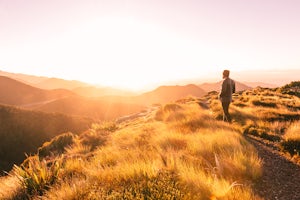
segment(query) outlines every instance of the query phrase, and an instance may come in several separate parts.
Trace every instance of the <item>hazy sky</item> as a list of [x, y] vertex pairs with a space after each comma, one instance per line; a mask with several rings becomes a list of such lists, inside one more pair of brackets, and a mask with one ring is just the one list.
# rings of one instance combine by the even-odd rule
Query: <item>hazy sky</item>
[[155, 83], [179, 79], [196, 78], [208, 78], [219, 79], [221, 71], [226, 67], [234, 71], [239, 71], [256, 69], [263, 70], [300, 69], [300, 0], [117, 0], [0, 0], [0, 70], [38, 75], [59, 77], [69, 79], [76, 79], [98, 84], [136, 88]]

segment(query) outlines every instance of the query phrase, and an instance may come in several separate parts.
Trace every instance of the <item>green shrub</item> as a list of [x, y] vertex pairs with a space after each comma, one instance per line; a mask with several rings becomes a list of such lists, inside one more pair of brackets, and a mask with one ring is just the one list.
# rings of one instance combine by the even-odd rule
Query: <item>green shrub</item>
[[271, 141], [277, 142], [281, 140], [281, 137], [276, 135], [272, 135], [265, 132], [262, 132], [260, 136], [260, 137], [265, 139]]
[[91, 148], [91, 150], [93, 150], [98, 146], [104, 145], [106, 142], [108, 138], [108, 133], [104, 131], [100, 132], [100, 131], [89, 130], [81, 134], [79, 137], [80, 143], [83, 145], [92, 147]]
[[256, 100], [253, 100], [252, 103], [253, 105], [258, 106], [267, 107], [272, 108], [276, 108], [277, 106], [277, 104], [273, 102], [268, 102]]
[[300, 155], [300, 140], [293, 140], [289, 139], [289, 140], [284, 141], [280, 143], [281, 148], [285, 151], [289, 152], [289, 153], [291, 156], [296, 155]]
[[73, 144], [74, 143], [75, 135], [71, 134], [73, 133], [68, 132], [57, 136], [54, 138], [49, 142], [44, 143], [42, 147], [38, 148], [38, 155], [41, 157], [51, 156], [53, 154], [60, 154], [64, 152], [66, 147], [67, 147]]
[[180, 110], [183, 108], [179, 105], [174, 103], [168, 103], [170, 104], [166, 104], [163, 109], [165, 112], [174, 112], [178, 110]]
[[243, 133], [246, 134], [252, 135], [258, 137], [271, 141], [280, 141], [281, 139], [281, 137], [276, 135], [272, 135], [267, 133], [267, 130], [265, 130], [262, 128], [261, 128], [254, 126], [249, 126], [245, 128]]
[[118, 128], [117, 124], [115, 122], [105, 121], [101, 123], [96, 123], [92, 124], [92, 129], [96, 131], [104, 131], [113, 132], [117, 130]]
[[38, 156], [31, 156], [33, 157], [28, 157], [24, 163], [19, 167], [15, 165], [13, 169], [14, 174], [17, 176], [22, 185], [29, 195], [42, 195], [45, 191], [46, 190], [50, 188], [50, 186], [54, 184], [58, 177], [61, 166], [61, 164], [60, 160], [56, 160], [50, 163], [48, 163], [44, 160], [40, 161]]
[[235, 103], [235, 102], [232, 104], [238, 107], [242, 107], [241, 108], [247, 107], [247, 105], [243, 103], [239, 102]]
[[287, 89], [288, 88], [299, 87], [300, 89], [300, 81], [292, 81], [291, 83], [284, 86], [281, 88]]

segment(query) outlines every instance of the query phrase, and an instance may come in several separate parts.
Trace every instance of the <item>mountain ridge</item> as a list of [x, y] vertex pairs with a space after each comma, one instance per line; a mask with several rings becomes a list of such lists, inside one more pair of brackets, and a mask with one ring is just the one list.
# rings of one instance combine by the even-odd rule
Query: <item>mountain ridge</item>
[[32, 86], [16, 80], [5, 76], [0, 76], [0, 103], [11, 105], [22, 106], [22, 105], [38, 103], [39, 102], [47, 101], [60, 98], [67, 96], [71, 96], [75, 94], [74, 93], [70, 91], [62, 89], [49, 90], [45, 90], [37, 88]]

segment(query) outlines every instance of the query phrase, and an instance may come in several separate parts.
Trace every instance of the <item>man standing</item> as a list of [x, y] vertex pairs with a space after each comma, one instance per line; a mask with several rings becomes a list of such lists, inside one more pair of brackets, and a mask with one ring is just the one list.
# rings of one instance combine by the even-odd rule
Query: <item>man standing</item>
[[232, 101], [232, 93], [235, 93], [235, 82], [231, 79], [229, 77], [230, 71], [228, 70], [224, 70], [223, 72], [223, 76], [224, 82], [223, 80], [221, 91], [219, 95], [220, 100], [222, 104], [223, 112], [223, 121], [227, 121], [227, 122], [231, 123], [231, 117], [229, 113], [229, 106]]

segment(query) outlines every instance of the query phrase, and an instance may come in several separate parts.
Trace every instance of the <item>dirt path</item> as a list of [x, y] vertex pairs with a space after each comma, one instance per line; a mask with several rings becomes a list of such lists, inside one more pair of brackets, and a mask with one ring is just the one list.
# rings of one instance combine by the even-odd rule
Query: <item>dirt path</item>
[[263, 161], [263, 174], [261, 178], [254, 186], [254, 191], [266, 200], [300, 200], [300, 166], [293, 163], [282, 156], [275, 150], [256, 140], [252, 138], [247, 138], [256, 148], [260, 157]]

